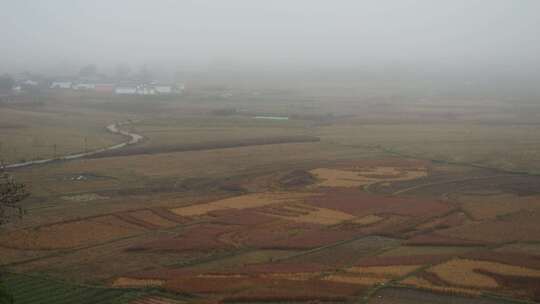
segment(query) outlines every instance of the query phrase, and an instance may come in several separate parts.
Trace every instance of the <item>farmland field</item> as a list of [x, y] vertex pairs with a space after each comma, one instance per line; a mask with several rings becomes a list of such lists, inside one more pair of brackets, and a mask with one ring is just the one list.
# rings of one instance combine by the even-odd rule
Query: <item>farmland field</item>
[[[0, 139], [2, 160], [9, 163], [27, 159], [51, 157], [50, 142], [57, 142], [56, 153], [63, 155], [120, 143], [123, 139], [104, 130], [105, 125], [121, 121], [131, 121], [122, 127], [145, 137], [141, 143], [106, 154], [9, 170], [16, 180], [26, 184], [31, 195], [21, 203], [27, 213], [0, 229], [0, 265], [7, 274], [1, 278], [19, 303], [274, 303], [311, 302], [353, 303], [507, 303], [512, 299], [538, 301], [540, 281], [540, 179], [537, 175], [537, 124], [517, 125], [520, 116], [499, 103], [474, 100], [474, 112], [458, 112], [454, 122], [446, 113], [456, 110], [436, 104], [410, 103], [413, 112], [400, 112], [398, 103], [386, 110], [353, 104], [336, 89], [324, 93], [335, 99], [340, 111], [333, 112], [322, 102], [304, 91], [289, 93], [270, 91], [259, 95], [239, 89], [236, 99], [212, 99], [214, 91], [197, 86], [190, 94], [173, 99], [109, 98], [72, 94], [49, 94], [39, 106], [1, 105]], [[287, 120], [256, 120], [257, 115], [288, 116]]]

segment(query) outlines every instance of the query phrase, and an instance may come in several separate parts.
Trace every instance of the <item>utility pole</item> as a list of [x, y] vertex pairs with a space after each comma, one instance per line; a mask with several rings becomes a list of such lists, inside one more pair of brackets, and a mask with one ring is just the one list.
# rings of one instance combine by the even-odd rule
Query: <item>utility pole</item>
[[57, 155], [57, 146], [55, 143], [53, 146], [53, 159], [56, 159]]

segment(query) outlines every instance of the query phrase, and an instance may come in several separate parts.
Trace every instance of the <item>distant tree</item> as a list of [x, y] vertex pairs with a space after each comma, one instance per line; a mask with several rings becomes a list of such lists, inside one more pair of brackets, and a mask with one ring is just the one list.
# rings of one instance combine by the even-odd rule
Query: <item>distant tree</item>
[[80, 77], [93, 77], [97, 75], [98, 71], [97, 66], [93, 64], [92, 64], [84, 66], [80, 69], [79, 74]]
[[6, 172], [3, 168], [0, 168], [0, 226], [7, 223], [15, 216], [19, 217], [23, 215], [23, 208], [18, 204], [29, 195], [26, 190], [25, 185], [19, 183], [15, 181], [13, 177]]
[[119, 80], [125, 80], [129, 78], [131, 74], [131, 69], [129, 65], [125, 64], [120, 64], [116, 66], [115, 75], [116, 79]]
[[138, 76], [139, 80], [146, 83], [151, 81], [152, 79], [152, 74], [150, 70], [148, 69], [147, 65], [143, 65], [140, 70], [138, 74]]
[[7, 75], [4, 75], [0, 76], [0, 92], [10, 92], [13, 87], [15, 84], [15, 83], [14, 79], [10, 76], [6, 74]]

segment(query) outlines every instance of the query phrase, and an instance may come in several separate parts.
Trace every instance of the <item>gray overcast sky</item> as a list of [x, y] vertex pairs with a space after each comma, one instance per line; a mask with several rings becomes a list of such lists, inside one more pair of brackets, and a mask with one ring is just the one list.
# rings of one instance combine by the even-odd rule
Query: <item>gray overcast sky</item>
[[101, 67], [124, 63], [135, 66], [143, 64], [202, 65], [213, 63], [240, 64], [310, 65], [337, 66], [398, 63], [413, 64], [418, 63], [470, 65], [475, 63], [483, 65], [496, 64], [519, 66], [540, 66], [540, 0], [337, 0], [333, 1], [311, 0], [158, 0], [154, 1], [140, 0], [1, 0], [0, 19], [0, 72], [27, 69], [37, 69], [94, 63]]

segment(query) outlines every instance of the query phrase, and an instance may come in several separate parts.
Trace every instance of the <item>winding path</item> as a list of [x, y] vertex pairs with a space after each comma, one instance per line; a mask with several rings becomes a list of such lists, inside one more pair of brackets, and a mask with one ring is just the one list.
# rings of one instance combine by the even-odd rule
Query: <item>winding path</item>
[[141, 135], [123, 130], [119, 129], [122, 125], [126, 125], [132, 123], [129, 121], [125, 122], [115, 123], [106, 126], [106, 130], [111, 133], [121, 135], [128, 138], [128, 140], [124, 142], [107, 147], [91, 151], [81, 153], [71, 154], [66, 155], [54, 158], [35, 160], [4, 165], [4, 168], [8, 169], [12, 169], [31, 166], [36, 165], [49, 163], [55, 161], [71, 160], [85, 157], [90, 156], [108, 151], [120, 149], [129, 145], [137, 144], [145, 138]]

